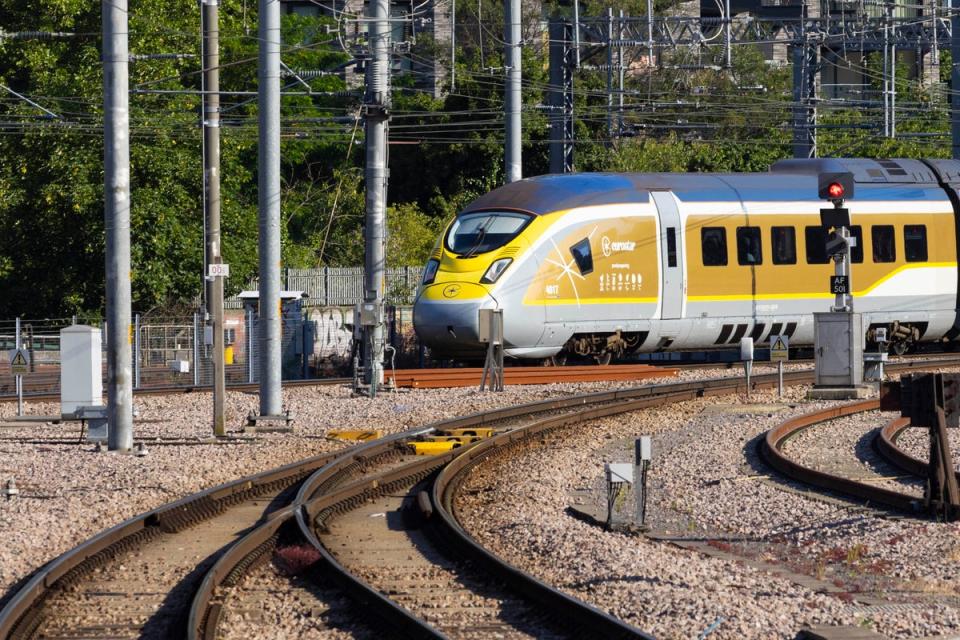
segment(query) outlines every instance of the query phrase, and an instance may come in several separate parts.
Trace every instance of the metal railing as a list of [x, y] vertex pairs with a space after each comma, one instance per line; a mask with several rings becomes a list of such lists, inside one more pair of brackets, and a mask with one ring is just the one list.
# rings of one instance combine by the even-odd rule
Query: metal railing
[[[323, 267], [311, 269], [284, 268], [281, 273], [281, 283], [284, 290], [305, 292], [308, 296], [304, 301], [304, 305], [325, 307], [340, 306], [350, 306], [363, 302], [364, 267]], [[415, 295], [423, 274], [423, 266], [390, 268], [386, 269], [386, 299], [389, 304], [398, 305], [411, 305], [414, 301]], [[240, 309], [244, 303], [234, 295], [225, 301], [226, 308]], [[248, 285], [247, 289], [258, 290], [258, 283], [255, 278]]]

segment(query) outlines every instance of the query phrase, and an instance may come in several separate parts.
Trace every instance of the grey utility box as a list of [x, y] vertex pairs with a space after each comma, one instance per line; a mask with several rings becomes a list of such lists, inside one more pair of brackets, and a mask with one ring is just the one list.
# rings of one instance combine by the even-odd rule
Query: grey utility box
[[60, 331], [61, 347], [61, 414], [72, 415], [81, 407], [90, 407], [103, 405], [103, 400], [101, 332], [99, 328], [82, 325], [72, 325]]
[[864, 334], [861, 314], [856, 313], [834, 312], [814, 313], [815, 327], [815, 387], [854, 387], [863, 384], [863, 362]]

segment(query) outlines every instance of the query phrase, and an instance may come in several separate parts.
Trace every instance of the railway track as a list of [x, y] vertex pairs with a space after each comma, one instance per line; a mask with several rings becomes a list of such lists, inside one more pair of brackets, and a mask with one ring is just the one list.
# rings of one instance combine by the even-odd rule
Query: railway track
[[[874, 399], [818, 411], [791, 419], [768, 431], [760, 444], [761, 454], [768, 464], [785, 476], [796, 481], [874, 505], [880, 505], [910, 514], [919, 514], [923, 507], [922, 491], [899, 491], [882, 485], [885, 478], [871, 479], [868, 473], [865, 477], [855, 478], [808, 466], [801, 463], [785, 454], [783, 448], [790, 439], [807, 430], [842, 417], [879, 409], [880, 401]], [[909, 418], [896, 418], [870, 437], [870, 445], [894, 467], [920, 479], [925, 478], [927, 471], [927, 463], [911, 456], [896, 446], [896, 439], [909, 425]]]
[[[109, 529], [42, 567], [9, 599], [0, 614], [0, 638], [63, 637], [83, 628], [87, 637], [168, 636], [171, 630], [187, 628], [192, 637], [213, 637], [225, 606], [229, 606], [229, 587], [258, 562], [269, 559], [278, 542], [286, 541], [296, 520], [303, 537], [320, 540], [336, 528], [338, 518], [369, 501], [405, 494], [431, 526], [441, 530], [439, 547], [453, 547], [475, 564], [486, 562], [484, 588], [490, 588], [490, 575], [505, 577], [533, 609], [556, 612], [557, 608], [575, 620], [574, 628], [597, 630], [599, 624], [610, 625], [612, 636], [645, 636], [592, 609], [509, 567], [500, 565], [461, 530], [450, 511], [452, 493], [460, 482], [456, 474], [466, 472], [480, 458], [502, 451], [519, 441], [599, 417], [707, 395], [743, 392], [744, 380], [737, 378], [695, 382], [684, 382], [583, 395], [480, 413], [426, 427], [417, 434], [438, 428], [497, 426], [504, 431], [488, 441], [439, 456], [407, 460], [396, 447], [415, 432], [357, 447], [345, 453], [319, 456], [220, 486], [151, 511]], [[368, 584], [361, 577], [342, 570], [347, 566], [320, 544], [324, 566], [353, 600], [363, 602], [394, 630], [406, 629], [409, 635], [443, 634]], [[407, 491], [456, 459], [457, 463], [439, 475], [439, 485]], [[544, 613], [520, 614], [516, 629], [543, 617]], [[811, 372], [786, 372], [788, 382], [807, 381]], [[773, 386], [776, 376], [756, 376], [754, 386]], [[926, 364], [930, 366], [958, 365], [956, 359]], [[293, 488], [310, 476], [294, 496]], [[508, 421], [524, 422], [507, 429]]]
[[[650, 365], [613, 365], [609, 366], [509, 367], [505, 368], [505, 383], [510, 384], [546, 384], [555, 382], [640, 381], [656, 377], [667, 377], [676, 376], [678, 369], [674, 367], [662, 367]], [[398, 388], [442, 388], [480, 385], [482, 368], [436, 368], [432, 369], [399, 369], [386, 372], [388, 379], [392, 379]], [[42, 373], [24, 375], [24, 397], [32, 401], [59, 401], [59, 371], [52, 374]], [[157, 395], [209, 391], [209, 385], [151, 385], [136, 389], [136, 395]], [[290, 387], [348, 384], [352, 383], [352, 378], [322, 378], [318, 379], [284, 381], [282, 385]], [[16, 400], [12, 376], [0, 377], [0, 402]], [[228, 383], [228, 389], [247, 392], [258, 391], [260, 385], [247, 383]]]

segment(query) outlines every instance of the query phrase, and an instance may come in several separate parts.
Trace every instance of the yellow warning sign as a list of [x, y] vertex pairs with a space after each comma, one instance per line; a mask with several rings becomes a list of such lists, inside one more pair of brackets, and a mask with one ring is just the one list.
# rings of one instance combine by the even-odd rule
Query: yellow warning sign
[[22, 349], [11, 350], [11, 359], [10, 361], [11, 373], [16, 374], [21, 374], [28, 373], [29, 369], [29, 355], [27, 351]]
[[770, 347], [770, 361], [789, 361], [789, 337], [785, 335], [770, 336], [771, 349]]

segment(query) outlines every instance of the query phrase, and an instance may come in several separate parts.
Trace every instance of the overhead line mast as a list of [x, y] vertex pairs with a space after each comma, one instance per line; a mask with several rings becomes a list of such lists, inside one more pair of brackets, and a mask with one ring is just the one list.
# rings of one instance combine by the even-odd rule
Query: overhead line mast
[[108, 403], [108, 449], [114, 451], [130, 451], [133, 445], [133, 414], [131, 324], [130, 240], [130, 172], [129, 147], [128, 56], [128, 0], [102, 0], [104, 87], [104, 207], [106, 242], [107, 389]]

